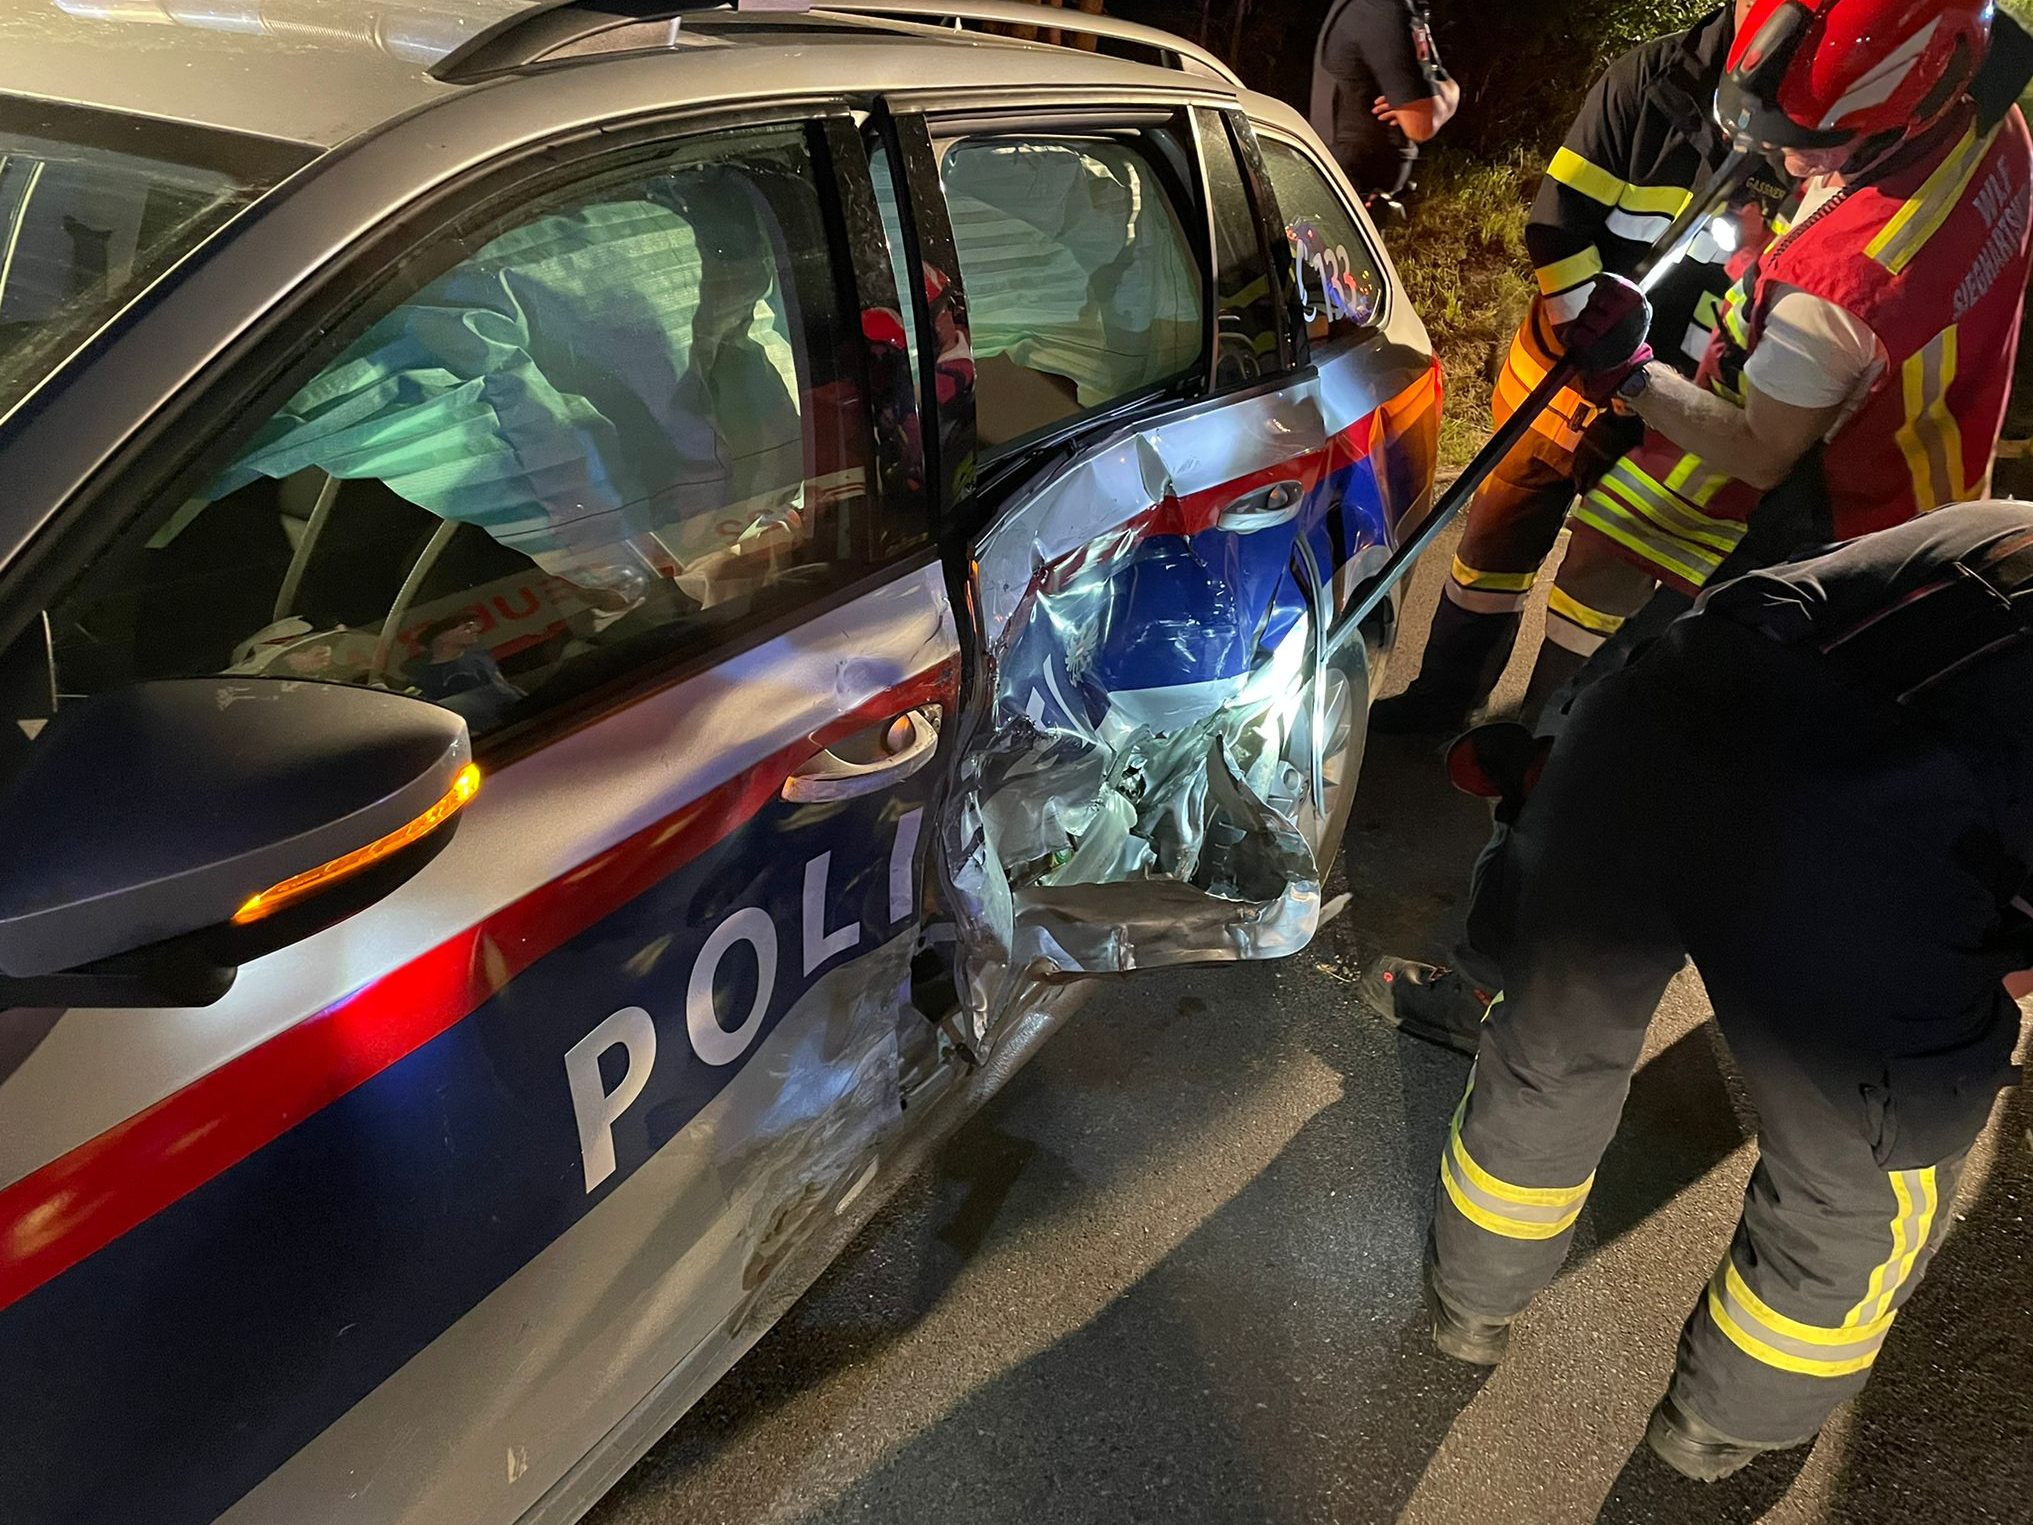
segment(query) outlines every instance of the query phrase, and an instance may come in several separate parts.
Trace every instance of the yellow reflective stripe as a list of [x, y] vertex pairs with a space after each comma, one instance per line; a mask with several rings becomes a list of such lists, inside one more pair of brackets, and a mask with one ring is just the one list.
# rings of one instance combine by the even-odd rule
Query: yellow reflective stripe
[[1646, 186], [1633, 183], [1625, 186], [1618, 196], [1617, 203], [1621, 209], [1638, 214], [1678, 217], [1693, 200], [1692, 192], [1683, 187], [1667, 186]]
[[1892, 1180], [1903, 1216], [1894, 1222], [1894, 1254], [1881, 1269], [1884, 1285], [1876, 1298], [1867, 1298], [1852, 1315], [1860, 1324], [1889, 1320], [1895, 1296], [1909, 1279], [1930, 1238], [1939, 1204], [1937, 1171], [1933, 1166], [1919, 1171], [1894, 1173]]
[[1476, 1226], [1499, 1236], [1520, 1240], [1539, 1241], [1554, 1238], [1568, 1231], [1579, 1218], [1580, 1204], [1555, 1220], [1533, 1221], [1495, 1211], [1477, 1199], [1456, 1175], [1451, 1157], [1442, 1157], [1442, 1183], [1450, 1200], [1466, 1219]]
[[1965, 498], [1963, 448], [1959, 425], [1950, 408], [1948, 394], [1957, 374], [1959, 355], [1959, 328], [1953, 325], [1904, 363], [1901, 376], [1906, 418], [1895, 436], [1909, 467], [1917, 507], [1921, 512]]
[[1625, 621], [1623, 617], [1611, 615], [1582, 604], [1556, 585], [1549, 593], [1548, 610], [1549, 614], [1566, 620], [1592, 633], [1607, 637], [1616, 633]]
[[1550, 367], [1539, 358], [1525, 342], [1521, 334], [1514, 342], [1507, 361], [1507, 368], [1529, 390], [1548, 374]]
[[1731, 288], [1724, 299], [1720, 311], [1720, 319], [1728, 335], [1741, 347], [1748, 348], [1750, 344], [1749, 328], [1744, 316], [1744, 305], [1748, 298], [1740, 284]]
[[1705, 515], [1626, 458], [1605, 475], [1602, 485], [1614, 488], [1638, 510], [1648, 515], [1667, 533], [1726, 554], [1736, 548], [1744, 533], [1744, 526], [1736, 521], [1724, 521]]
[[1765, 1333], [1815, 1346], [1839, 1349], [1855, 1346], [1859, 1341], [1882, 1336], [1892, 1324], [1892, 1315], [1887, 1315], [1862, 1325], [1834, 1327], [1809, 1324], [1779, 1313], [1767, 1304], [1751, 1289], [1733, 1260], [1727, 1257], [1721, 1270], [1724, 1287], [1731, 1301]]
[[1451, 1153], [1466, 1178], [1482, 1191], [1506, 1203], [1518, 1206], [1545, 1208], [1578, 1208], [1589, 1193], [1594, 1179], [1592, 1174], [1578, 1186], [1567, 1188], [1526, 1188], [1505, 1182], [1487, 1172], [1469, 1155], [1461, 1136], [1458, 1119], [1451, 1133]]
[[1536, 571], [1517, 573], [1487, 571], [1469, 566], [1458, 555], [1453, 558], [1452, 575], [1455, 582], [1465, 588], [1509, 592], [1528, 592], [1536, 579]]
[[1890, 1225], [1891, 1251], [1887, 1259], [1874, 1268], [1868, 1281], [1865, 1297], [1851, 1309], [1844, 1321], [1847, 1326], [1856, 1326], [1880, 1315], [1885, 1295], [1885, 1281], [1903, 1257], [1910, 1230], [1908, 1221], [1914, 1214], [1913, 1198], [1902, 1173], [1895, 1172], [1888, 1177], [1897, 1204]]
[[1549, 297], [1602, 273], [1604, 267], [1601, 255], [1595, 247], [1591, 246], [1576, 254], [1539, 268], [1536, 273], [1541, 292]]
[[1690, 502], [1705, 508], [1730, 478], [1710, 468], [1696, 455], [1688, 452], [1676, 465], [1664, 484], [1667, 489]]
[[1626, 182], [1566, 147], [1562, 147], [1555, 155], [1546, 173], [1553, 179], [1606, 206], [1616, 206], [1622, 194], [1631, 188]]
[[1647, 522], [1597, 490], [1584, 499], [1574, 511], [1575, 521], [1590, 527], [1655, 565], [1699, 588], [1719, 567], [1721, 558], [1707, 556], [1696, 548], [1661, 535]]
[[[1550, 365], [1540, 355], [1532, 331], [1533, 319], [1529, 317], [1516, 334], [1505, 367], [1498, 377], [1493, 398], [1499, 423], [1514, 413], [1548, 372]], [[1533, 429], [1567, 449], [1578, 442], [1582, 418], [1588, 410], [1585, 401], [1570, 388], [1560, 391], [1550, 405], [1534, 422]]]
[[1952, 214], [1988, 153], [1999, 129], [1995, 128], [1979, 140], [1973, 125], [1954, 149], [1866, 247], [1866, 253], [1895, 275], [1904, 269]]
[[[1707, 1297], [1707, 1309], [1717, 1328], [1745, 1353], [1763, 1364], [1804, 1375], [1827, 1378], [1845, 1376], [1868, 1368], [1875, 1360], [1882, 1341], [1882, 1330], [1873, 1338], [1862, 1331], [1846, 1331], [1852, 1338], [1844, 1355], [1815, 1356], [1774, 1340], [1763, 1330], [1740, 1323], [1719, 1279], [1711, 1283]], [[1734, 1274], [1734, 1266], [1729, 1267], [1736, 1288], [1748, 1296], [1748, 1290]]]
[[[1472, 1159], [1461, 1137], [1461, 1128], [1475, 1083], [1474, 1069], [1451, 1123], [1448, 1143], [1441, 1160], [1441, 1179], [1448, 1198], [1469, 1222], [1494, 1234], [1520, 1240], [1549, 1240], [1567, 1231], [1577, 1219], [1594, 1179], [1593, 1174], [1577, 1188], [1520, 1188], [1491, 1175]], [[1485, 1022], [1502, 998], [1500, 994], [1484, 1015]]]

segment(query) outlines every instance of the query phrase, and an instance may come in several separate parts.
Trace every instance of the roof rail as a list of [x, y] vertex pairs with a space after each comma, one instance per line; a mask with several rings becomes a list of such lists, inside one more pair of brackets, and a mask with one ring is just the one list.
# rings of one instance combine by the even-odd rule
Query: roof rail
[[678, 21], [690, 14], [725, 11], [859, 15], [963, 29], [970, 24], [1036, 28], [1150, 49], [1169, 67], [1212, 77], [1236, 88], [1244, 88], [1238, 75], [1208, 50], [1163, 30], [1075, 10], [1051, 8], [1029, 0], [790, 0], [636, 0], [539, 0], [482, 30], [431, 66], [429, 73], [447, 84], [471, 83], [526, 66], [612, 29], [645, 22]]
[[450, 85], [471, 83], [539, 61], [560, 49], [621, 26], [682, 18], [685, 14], [728, 8], [725, 0], [539, 0], [482, 30], [429, 68], [430, 75]]
[[1060, 9], [1040, 4], [1035, 0], [906, 0], [815, 0], [813, 9], [842, 14], [885, 16], [962, 29], [969, 23], [1037, 28], [1067, 35], [1125, 43], [1151, 50], [1161, 56], [1169, 67], [1206, 75], [1238, 88], [1246, 86], [1230, 66], [1202, 46], [1160, 29], [1068, 8]]

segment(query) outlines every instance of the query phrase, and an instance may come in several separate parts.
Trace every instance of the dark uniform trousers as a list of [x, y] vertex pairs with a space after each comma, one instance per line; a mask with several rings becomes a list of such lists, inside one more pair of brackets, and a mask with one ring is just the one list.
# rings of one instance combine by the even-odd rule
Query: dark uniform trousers
[[1783, 647], [1719, 614], [1683, 619], [1632, 664], [1584, 692], [1514, 833], [1504, 870], [1480, 890], [1499, 899], [1505, 993], [1490, 1013], [1471, 1080], [1445, 1146], [1432, 1238], [1436, 1287], [1457, 1308], [1492, 1318], [1516, 1315], [1559, 1269], [1620, 1113], [1656, 1002], [1687, 957], [1697, 966], [1760, 1119], [1759, 1155], [1734, 1237], [1683, 1331], [1671, 1393], [1682, 1408], [1741, 1442], [1787, 1442], [1812, 1436], [1837, 1404], [1856, 1392], [1947, 1227], [1960, 1166], [2010, 1071], [2019, 1022], [2000, 981], [2027, 960], [2003, 935], [1999, 897], [1959, 850], [1986, 807], [1968, 767], [1886, 701], [1845, 687], [1815, 654]]

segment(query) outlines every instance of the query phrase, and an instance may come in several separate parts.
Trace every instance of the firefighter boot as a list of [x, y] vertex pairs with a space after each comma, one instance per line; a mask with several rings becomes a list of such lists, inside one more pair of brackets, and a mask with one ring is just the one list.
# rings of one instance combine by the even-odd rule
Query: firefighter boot
[[1511, 1320], [1489, 1318], [1469, 1313], [1454, 1306], [1439, 1289], [1436, 1278], [1434, 1254], [1429, 1240], [1422, 1273], [1422, 1294], [1430, 1318], [1434, 1345], [1442, 1354], [1469, 1364], [1492, 1367], [1500, 1363], [1507, 1350]]
[[1729, 1477], [1766, 1452], [1789, 1450], [1812, 1442], [1814, 1436], [1778, 1443], [1749, 1443], [1731, 1438], [1679, 1407], [1669, 1395], [1655, 1407], [1644, 1438], [1650, 1449], [1676, 1471], [1695, 1481], [1712, 1482]]
[[1482, 1023], [1493, 996], [1477, 987], [1459, 972], [1411, 960], [1385, 956], [1375, 960], [1358, 987], [1365, 1003], [1383, 1019], [1407, 1035], [1474, 1057], [1479, 1046]]
[[1370, 727], [1375, 733], [1396, 735], [1449, 734], [1463, 728], [1469, 716], [1492, 692], [1510, 658], [1523, 619], [1520, 612], [1483, 613], [1466, 610], [1452, 598], [1443, 596], [1436, 610], [1419, 675], [1404, 693], [1378, 702], [1372, 709]]

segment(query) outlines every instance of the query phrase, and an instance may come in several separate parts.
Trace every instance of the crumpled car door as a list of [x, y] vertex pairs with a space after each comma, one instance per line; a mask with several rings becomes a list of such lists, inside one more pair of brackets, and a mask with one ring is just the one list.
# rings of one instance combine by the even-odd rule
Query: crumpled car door
[[1322, 882], [1345, 816], [1368, 696], [1368, 650], [1359, 635], [1327, 647], [1338, 569], [1384, 538], [1380, 514], [1342, 513], [1339, 494], [1323, 491], [1346, 444], [1330, 446], [1314, 381], [1242, 401], [1211, 404], [1087, 453], [1013, 504], [975, 545], [974, 601], [987, 704], [966, 744], [945, 822], [944, 855], [967, 961], [966, 997], [980, 1038], [1021, 1005], [1027, 981], [1183, 963], [1277, 957], [1304, 948], [1322, 920]]
[[[1311, 324], [1296, 276], [1310, 244], [1280, 215], [1252, 137], [1239, 138], [1274, 287], [1293, 296], [1287, 370], [1230, 379], [1230, 395], [1184, 403], [1144, 421], [1010, 440], [1067, 405], [1038, 390], [1007, 389], [981, 417], [980, 444], [1001, 451], [976, 493], [966, 568], [975, 660], [938, 836], [945, 895], [957, 934], [961, 1021], [947, 1029], [980, 1059], [1006, 1023], [1035, 1008], [1039, 982], [1167, 965], [1280, 957], [1305, 947], [1323, 921], [1323, 883], [1348, 816], [1381, 628], [1339, 619], [1419, 494], [1394, 481], [1396, 412], [1434, 402], [1431, 346], [1404, 302], [1382, 322], [1381, 268], [1360, 293], [1336, 261], [1343, 324]], [[1153, 316], [1123, 294], [1178, 292], [1178, 274], [1158, 271], [1156, 189], [1121, 139], [982, 145], [942, 156], [904, 123], [903, 147], [930, 292], [957, 297], [940, 332], [941, 459], [971, 462], [976, 400], [1009, 383], [1009, 364], [1071, 378], [1083, 405], [1116, 395], [1122, 379], [1098, 368], [1149, 364]], [[1091, 265], [1079, 323], [1055, 320], [1058, 264]], [[1056, 174], [1083, 194], [1032, 194]]]

